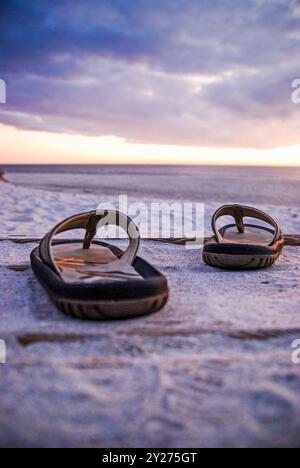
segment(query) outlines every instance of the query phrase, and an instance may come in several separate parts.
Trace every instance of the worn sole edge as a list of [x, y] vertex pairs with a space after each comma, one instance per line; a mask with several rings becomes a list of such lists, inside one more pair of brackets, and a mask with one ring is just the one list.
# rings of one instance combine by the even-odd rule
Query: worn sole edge
[[169, 296], [169, 292], [167, 291], [158, 295], [142, 299], [115, 301], [80, 301], [55, 297], [49, 294], [50, 298], [56, 307], [63, 313], [74, 318], [89, 320], [104, 320], [121, 319], [134, 318], [152, 314], [162, 309], [167, 303]]
[[262, 269], [267, 268], [273, 265], [280, 256], [282, 252], [272, 255], [263, 256], [247, 255], [240, 255], [220, 254], [207, 252], [203, 251], [203, 260], [207, 265], [215, 267], [224, 269], [241, 270]]

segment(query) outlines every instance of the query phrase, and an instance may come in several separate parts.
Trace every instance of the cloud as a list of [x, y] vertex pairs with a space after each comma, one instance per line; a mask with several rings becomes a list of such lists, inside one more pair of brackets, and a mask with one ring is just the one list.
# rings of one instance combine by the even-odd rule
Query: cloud
[[7, 81], [7, 105], [0, 108], [0, 121], [20, 128], [92, 135], [117, 135], [129, 141], [200, 146], [236, 146], [266, 148], [300, 143], [300, 134], [298, 126], [300, 107], [291, 104], [291, 82], [300, 76], [300, 26], [299, 3], [293, 0], [184, 0], [140, 0], [136, 2], [122, 0], [82, 1], [76, 0], [25, 2], [18, 0], [2, 0], [0, 8], [0, 76]]

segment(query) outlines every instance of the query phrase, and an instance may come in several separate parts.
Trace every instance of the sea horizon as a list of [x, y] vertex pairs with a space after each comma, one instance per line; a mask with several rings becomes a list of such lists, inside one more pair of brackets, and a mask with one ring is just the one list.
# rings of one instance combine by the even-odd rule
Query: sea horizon
[[182, 169], [213, 170], [220, 169], [228, 170], [233, 169], [249, 171], [253, 170], [272, 171], [286, 171], [295, 170], [300, 172], [300, 166], [284, 165], [286, 166], [281, 165], [229, 164], [184, 164], [178, 163], [170, 164], [144, 163], [131, 164], [133, 163], [88, 163], [84, 164], [80, 163], [73, 164], [69, 163], [38, 163], [40, 164], [30, 163], [21, 164], [17, 163], [11, 164], [0, 163], [0, 168], [8, 172], [41, 172], [46, 173], [50, 171], [58, 172], [66, 172], [71, 173], [83, 171], [82, 173], [88, 173], [89, 169], [93, 173], [95, 169], [104, 169], [106, 170], [121, 169], [127, 170], [140, 168], [145, 169], [169, 169], [167, 170]]

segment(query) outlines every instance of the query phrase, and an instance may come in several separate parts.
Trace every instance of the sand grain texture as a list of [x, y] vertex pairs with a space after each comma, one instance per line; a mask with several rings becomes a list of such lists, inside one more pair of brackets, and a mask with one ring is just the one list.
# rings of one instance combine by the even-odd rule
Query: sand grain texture
[[[33, 243], [24, 244], [2, 241], [0, 245], [1, 316], [0, 337], [7, 343], [7, 365], [1, 365], [0, 446], [111, 447], [291, 447], [300, 445], [300, 367], [291, 362], [292, 341], [300, 338], [300, 249], [287, 247], [280, 261], [271, 269], [255, 272], [227, 272], [210, 268], [202, 263], [201, 252], [187, 251], [184, 247], [147, 241], [142, 243], [141, 254], [169, 277], [171, 292], [169, 304], [162, 312], [146, 318], [121, 322], [92, 323], [73, 320], [62, 315], [52, 305], [29, 269], [25, 269]], [[1, 198], [1, 235], [42, 235], [54, 223], [77, 208], [93, 208], [98, 196], [97, 192], [89, 194], [48, 190], [3, 184], [0, 188]], [[300, 212], [298, 206], [272, 204], [271, 198], [265, 207], [273, 210], [286, 229], [300, 233]], [[209, 228], [209, 215], [218, 202], [214, 200], [207, 204], [207, 233]]]

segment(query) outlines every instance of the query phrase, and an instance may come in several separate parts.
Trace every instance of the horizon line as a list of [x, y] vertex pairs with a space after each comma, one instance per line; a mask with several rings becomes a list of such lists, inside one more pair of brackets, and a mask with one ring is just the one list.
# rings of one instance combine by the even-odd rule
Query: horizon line
[[91, 162], [85, 163], [33, 163], [29, 162], [19, 163], [6, 163], [0, 162], [0, 167], [4, 167], [27, 166], [27, 167], [34, 166], [42, 166], [46, 167], [59, 166], [68, 166], [72, 167], [81, 166], [123, 166], [127, 167], [132, 166], [147, 166], [176, 167], [229, 167], [252, 168], [277, 168], [300, 169], [300, 162], [298, 165], [290, 164], [268, 164], [235, 163], [215, 162], [210, 163], [206, 162], [205, 163], [199, 162], [200, 163], [190, 162], [181, 162], [171, 163], [166, 162], [162, 163], [155, 162], [135, 163], [130, 162], [126, 163], [127, 162], [95, 163]]

